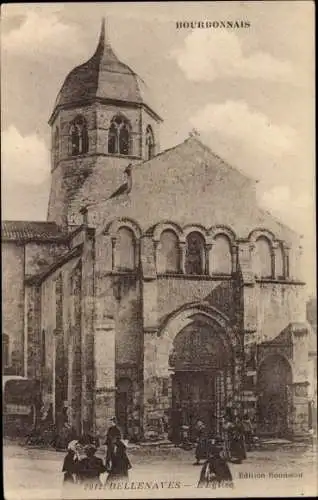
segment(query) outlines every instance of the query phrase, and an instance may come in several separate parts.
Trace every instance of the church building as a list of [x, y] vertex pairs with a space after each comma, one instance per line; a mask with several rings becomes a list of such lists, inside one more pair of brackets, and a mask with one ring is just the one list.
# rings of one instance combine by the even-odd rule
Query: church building
[[2, 263], [3, 309], [2, 336], [4, 373], [40, 380], [43, 401], [52, 404], [54, 418], [57, 423], [66, 405], [71, 423], [77, 431], [105, 435], [110, 416], [116, 415], [125, 436], [137, 439], [168, 436], [173, 439], [182, 424], [192, 425], [200, 418], [214, 433], [220, 429], [220, 420], [226, 406], [249, 412], [256, 422], [258, 434], [300, 435], [308, 429], [308, 343], [309, 331], [300, 265], [301, 249], [299, 236], [257, 205], [255, 181], [222, 160], [193, 133], [181, 143], [167, 150], [160, 150], [160, 128], [162, 121], [149, 100], [145, 84], [133, 70], [118, 59], [111, 46], [103, 22], [96, 51], [88, 61], [72, 70], [66, 78], [58, 95], [49, 122], [51, 129], [51, 187], [46, 221], [2, 221]]

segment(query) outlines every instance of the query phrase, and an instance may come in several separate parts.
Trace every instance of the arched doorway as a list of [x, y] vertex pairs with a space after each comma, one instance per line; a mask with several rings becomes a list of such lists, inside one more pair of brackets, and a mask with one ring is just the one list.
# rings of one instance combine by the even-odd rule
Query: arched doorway
[[291, 395], [292, 371], [289, 363], [282, 355], [270, 355], [264, 359], [258, 370], [258, 426], [259, 432], [263, 434], [274, 435], [278, 437], [288, 434], [289, 430], [289, 424], [288, 419], [291, 408]]
[[116, 394], [116, 417], [124, 438], [129, 437], [129, 430], [131, 426], [130, 418], [132, 410], [133, 392], [133, 387], [131, 379], [127, 377], [124, 377], [118, 380]]
[[190, 425], [190, 436], [194, 438], [194, 426], [198, 420], [203, 421], [209, 431], [215, 434], [220, 431], [220, 422], [232, 384], [233, 366], [230, 347], [222, 329], [217, 323], [211, 325], [198, 321], [193, 321], [179, 332], [173, 342], [173, 349], [169, 359], [170, 366], [173, 370], [172, 381], [172, 434], [176, 439], [181, 425]]

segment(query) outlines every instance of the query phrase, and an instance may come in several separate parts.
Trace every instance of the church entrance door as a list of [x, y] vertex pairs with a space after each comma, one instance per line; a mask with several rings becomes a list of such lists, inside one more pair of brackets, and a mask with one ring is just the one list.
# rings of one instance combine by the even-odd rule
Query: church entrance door
[[288, 418], [290, 413], [291, 405], [291, 395], [292, 373], [291, 368], [287, 360], [283, 357], [279, 355], [270, 355], [262, 362], [258, 371], [258, 395], [259, 393], [258, 407], [259, 433], [270, 434], [279, 437], [288, 434], [289, 428]]
[[210, 325], [194, 322], [183, 329], [174, 340], [173, 350], [169, 360], [174, 372], [172, 376], [172, 435], [177, 439], [182, 425], [190, 426], [190, 438], [195, 440], [195, 425], [199, 419], [205, 424], [207, 431], [215, 435], [220, 431], [221, 417], [226, 405], [228, 383], [231, 379], [230, 360], [229, 350], [218, 326], [214, 328]]
[[198, 420], [204, 422], [209, 432], [214, 434], [218, 432], [219, 423], [218, 420], [219, 412], [224, 395], [224, 386], [222, 392], [218, 391], [218, 382], [222, 374], [213, 370], [195, 371], [190, 370], [188, 371], [177, 371], [173, 376], [172, 382], [173, 402], [173, 407], [175, 418], [175, 425], [186, 425], [190, 427], [190, 438], [195, 440], [195, 425]]

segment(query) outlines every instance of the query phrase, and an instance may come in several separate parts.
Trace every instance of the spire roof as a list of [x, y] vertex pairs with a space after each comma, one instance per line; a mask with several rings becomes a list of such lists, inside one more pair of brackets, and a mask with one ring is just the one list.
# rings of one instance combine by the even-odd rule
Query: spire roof
[[134, 103], [143, 103], [152, 109], [148, 100], [148, 91], [146, 86], [142, 79], [127, 65], [119, 60], [112, 47], [108, 36], [106, 19], [102, 18], [101, 27], [98, 44], [94, 54], [88, 61], [72, 70], [66, 78], [58, 95], [55, 104], [51, 121], [57, 109], [64, 106], [80, 104], [84, 102], [95, 98], [116, 100], [117, 101], [128, 101]]

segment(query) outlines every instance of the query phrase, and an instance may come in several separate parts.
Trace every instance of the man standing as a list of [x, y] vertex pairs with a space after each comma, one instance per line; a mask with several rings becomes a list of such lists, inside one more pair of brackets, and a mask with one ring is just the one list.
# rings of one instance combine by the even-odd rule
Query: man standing
[[110, 426], [107, 432], [106, 438], [106, 442], [105, 443], [107, 447], [106, 458], [106, 468], [110, 470], [111, 464], [111, 463], [114, 451], [115, 442], [119, 439], [121, 439], [121, 432], [118, 426], [117, 425], [116, 419], [117, 418], [113, 417], [110, 420]]

